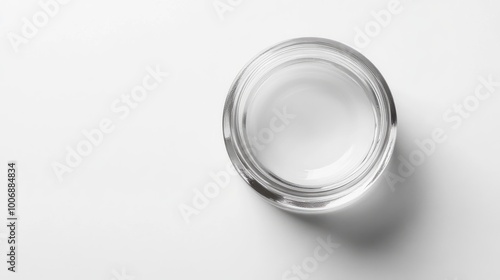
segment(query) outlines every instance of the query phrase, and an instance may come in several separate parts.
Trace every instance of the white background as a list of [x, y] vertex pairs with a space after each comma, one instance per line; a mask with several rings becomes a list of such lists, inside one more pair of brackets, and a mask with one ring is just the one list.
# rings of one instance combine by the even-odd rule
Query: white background
[[[499, 175], [500, 139], [500, 86], [455, 128], [442, 115], [473, 94], [482, 76], [500, 81], [500, 3], [496, 1], [400, 1], [402, 9], [363, 46], [355, 43], [356, 27], [362, 30], [375, 19], [372, 13], [387, 9], [389, 1], [231, 1], [232, 9], [220, 15], [213, 6], [226, 1], [120, 1], [74, 0], [64, 6], [33, 36], [20, 45], [17, 52], [9, 40], [13, 33], [22, 36], [23, 19], [43, 11], [37, 1], [0, 0], [0, 172], [3, 183], [0, 193], [1, 279], [216, 279], [282, 279], [285, 272], [313, 254], [318, 239], [330, 235], [340, 246], [310, 274], [308, 279], [444, 279], [500, 279], [499, 253], [500, 249], [500, 179]], [[187, 223], [179, 212], [179, 205], [191, 205], [195, 192], [214, 180], [209, 174], [224, 172], [229, 162], [222, 139], [221, 122], [223, 104], [230, 84], [242, 66], [259, 51], [282, 40], [305, 36], [327, 37], [356, 47], [378, 67], [392, 89], [398, 112], [398, 140], [393, 163], [387, 171], [397, 174], [398, 156], [406, 158], [418, 148], [414, 141], [431, 137], [435, 128], [444, 129], [447, 138], [403, 181], [391, 188], [385, 179], [371, 195], [351, 209], [320, 219], [289, 214], [268, 205], [237, 176], [231, 175], [229, 184]], [[18, 274], [8, 272], [4, 258], [6, 253], [7, 163], [10, 159], [18, 162]], [[70, 173], [65, 173], [60, 183], [53, 169], [54, 162], [65, 163], [67, 150], [85, 139], [81, 129], [95, 129], [103, 118], [111, 119], [116, 128]], [[114, 100], [126, 95], [148, 75], [147, 66], [157, 66], [171, 74], [124, 119], [109, 109]]]

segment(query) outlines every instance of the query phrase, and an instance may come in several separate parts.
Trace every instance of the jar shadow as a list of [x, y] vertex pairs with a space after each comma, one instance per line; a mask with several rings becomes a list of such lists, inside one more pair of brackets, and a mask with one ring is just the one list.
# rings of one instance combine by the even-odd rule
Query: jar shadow
[[422, 183], [417, 176], [406, 178], [404, 182], [399, 182], [391, 175], [398, 176], [398, 168], [400, 164], [399, 155], [403, 157], [401, 143], [397, 141], [393, 155], [389, 164], [382, 175], [377, 181], [369, 193], [365, 194], [360, 200], [345, 208], [332, 213], [317, 215], [298, 214], [283, 211], [298, 221], [320, 229], [331, 234], [333, 239], [339, 243], [354, 247], [360, 247], [364, 248], [382, 246], [405, 228], [415, 217], [422, 200]]

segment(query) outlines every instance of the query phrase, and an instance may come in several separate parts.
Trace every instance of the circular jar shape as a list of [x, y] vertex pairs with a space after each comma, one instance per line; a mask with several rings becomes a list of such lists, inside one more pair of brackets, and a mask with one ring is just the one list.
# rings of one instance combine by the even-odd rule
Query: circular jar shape
[[393, 150], [396, 136], [396, 115], [395, 106], [389, 88], [381, 74], [370, 61], [354, 49], [335, 41], [319, 38], [296, 38], [276, 45], [260, 53], [245, 66], [233, 82], [224, 107], [223, 128], [226, 148], [233, 164], [238, 172], [247, 183], [271, 204], [286, 210], [304, 213], [324, 213], [348, 205], [367, 192], [388, 164]]

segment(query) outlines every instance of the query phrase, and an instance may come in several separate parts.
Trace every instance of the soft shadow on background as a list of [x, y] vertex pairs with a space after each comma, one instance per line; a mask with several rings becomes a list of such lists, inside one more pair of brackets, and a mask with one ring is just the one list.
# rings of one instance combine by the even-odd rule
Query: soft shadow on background
[[[319, 228], [330, 233], [335, 241], [353, 248], [367, 249], [382, 246], [403, 230], [408, 223], [412, 221], [418, 211], [423, 199], [422, 190], [423, 184], [415, 174], [409, 177], [403, 183], [396, 183], [392, 189], [385, 177], [388, 171], [398, 175], [399, 155], [406, 157], [411, 143], [404, 141], [397, 141], [392, 158], [384, 173], [377, 181], [375, 186], [361, 199], [344, 209], [331, 213], [320, 215], [308, 215], [298, 214], [282, 211], [297, 220], [297, 222], [309, 224], [310, 226]], [[402, 142], [409, 144], [406, 148]]]

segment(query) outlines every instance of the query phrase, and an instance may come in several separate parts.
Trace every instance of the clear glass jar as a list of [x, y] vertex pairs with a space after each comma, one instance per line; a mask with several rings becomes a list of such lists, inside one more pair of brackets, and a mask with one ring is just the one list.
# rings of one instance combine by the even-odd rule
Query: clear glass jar
[[395, 106], [389, 88], [381, 74], [370, 61], [354, 49], [335, 41], [319, 38], [297, 38], [275, 45], [259, 54], [244, 67], [231, 86], [224, 108], [223, 127], [226, 148], [232, 162], [243, 179], [264, 198], [274, 205], [283, 209], [303, 213], [319, 213], [331, 211], [350, 204], [369, 190], [389, 162], [394, 146], [396, 135], [396, 115]]

